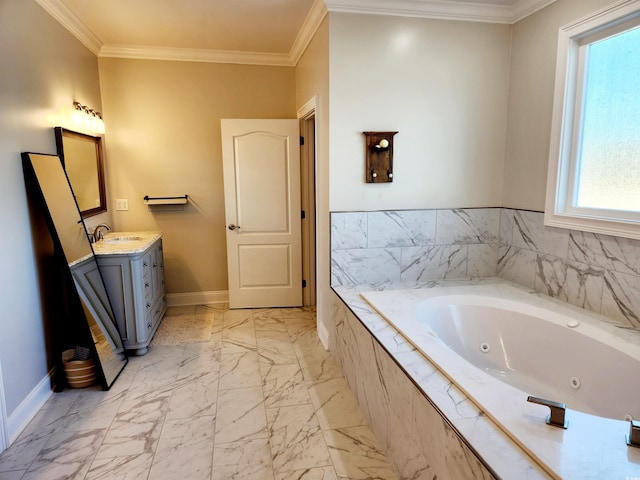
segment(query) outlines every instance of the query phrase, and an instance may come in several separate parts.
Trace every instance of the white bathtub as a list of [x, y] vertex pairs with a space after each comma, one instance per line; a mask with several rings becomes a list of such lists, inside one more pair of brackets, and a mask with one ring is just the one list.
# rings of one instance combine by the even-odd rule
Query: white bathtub
[[[542, 466], [550, 475], [559, 478], [640, 478], [640, 449], [626, 446], [625, 437], [629, 430], [628, 418], [640, 419], [640, 334], [603, 323], [602, 317], [549, 298], [531, 294], [509, 284], [448, 287], [362, 293], [364, 299], [419, 350], [508, 435]], [[567, 404], [568, 430], [550, 426], [545, 423], [549, 408], [526, 402], [528, 394]]]

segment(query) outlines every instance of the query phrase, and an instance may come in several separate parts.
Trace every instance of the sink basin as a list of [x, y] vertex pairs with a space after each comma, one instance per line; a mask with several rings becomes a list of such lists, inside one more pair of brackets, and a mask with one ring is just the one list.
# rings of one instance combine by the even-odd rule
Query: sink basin
[[102, 241], [105, 243], [118, 243], [131, 242], [143, 240], [143, 237], [134, 235], [126, 235], [124, 236], [117, 235], [113, 236], [108, 236], [104, 237]]

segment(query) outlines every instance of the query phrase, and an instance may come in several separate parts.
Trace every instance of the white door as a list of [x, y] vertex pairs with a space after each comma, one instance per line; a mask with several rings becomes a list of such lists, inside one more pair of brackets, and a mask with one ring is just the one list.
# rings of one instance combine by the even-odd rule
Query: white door
[[299, 131], [298, 120], [265, 120], [221, 119], [225, 202], [226, 235], [230, 308], [302, 306], [302, 288]]

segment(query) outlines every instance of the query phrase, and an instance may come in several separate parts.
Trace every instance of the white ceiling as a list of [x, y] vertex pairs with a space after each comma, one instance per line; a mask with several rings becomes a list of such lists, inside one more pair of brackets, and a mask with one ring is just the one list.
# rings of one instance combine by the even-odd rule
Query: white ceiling
[[556, 0], [90, 0], [35, 0], [95, 53], [101, 56], [280, 65], [295, 65], [327, 11], [378, 14], [505, 23], [513, 23]]

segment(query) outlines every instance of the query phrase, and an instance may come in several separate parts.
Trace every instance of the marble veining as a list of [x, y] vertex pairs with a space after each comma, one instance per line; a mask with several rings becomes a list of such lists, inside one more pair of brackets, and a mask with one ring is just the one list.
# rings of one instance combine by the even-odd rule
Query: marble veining
[[458, 209], [364, 212], [335, 212], [331, 214], [331, 286], [342, 286], [366, 284], [379, 286], [393, 282], [434, 281], [446, 279], [473, 279], [497, 276], [606, 316], [623, 327], [640, 329], [640, 241], [636, 240], [544, 226], [544, 213], [506, 208], [481, 208], [477, 209]]
[[[356, 397], [364, 412], [370, 411], [376, 418], [368, 417], [379, 441], [385, 446], [388, 458], [402, 478], [434, 478], [479, 479], [508, 478], [543, 479], [550, 478], [505, 435], [485, 416], [403, 337], [367, 305], [358, 293], [371, 286], [336, 287], [336, 310], [342, 311], [338, 334], [358, 341], [350, 344], [347, 357], [339, 348], [334, 352], [340, 360], [346, 378], [362, 379], [362, 385], [370, 385], [371, 389], [355, 390]], [[425, 284], [394, 284], [381, 286], [380, 290], [417, 287], [440, 284], [434, 282]], [[472, 433], [479, 431], [489, 434], [473, 444], [474, 449], [470, 450], [468, 440]], [[385, 394], [381, 394], [381, 383], [386, 385]], [[469, 284], [466, 280], [452, 284]], [[349, 312], [358, 311], [358, 317]], [[379, 324], [386, 324], [387, 328], [381, 328]], [[451, 425], [456, 422], [456, 431]], [[370, 337], [373, 330], [376, 337]]]
[[[382, 412], [391, 420], [383, 425], [368, 417], [374, 431], [386, 449], [389, 459], [403, 478], [418, 478], [421, 472], [429, 472], [429, 478], [514, 478], [534, 479], [549, 478], [548, 474], [517, 445], [449, 380], [397, 332], [381, 326], [389, 323], [363, 303], [357, 292], [371, 289], [371, 285], [337, 287], [334, 308], [336, 312], [334, 328], [338, 338], [346, 338], [348, 345], [342, 348], [339, 341], [332, 348], [363, 411], [369, 415], [378, 415]], [[635, 475], [634, 462], [622, 462], [628, 470], [623, 475], [620, 463], [607, 463], [608, 454], [603, 456], [587, 454], [576, 457], [570, 462], [563, 462], [566, 478], [586, 478], [584, 471], [596, 478], [612, 478], [616, 472], [624, 478]], [[472, 281], [438, 282], [378, 285], [375, 290], [404, 289], [442, 285], [492, 284], [501, 282], [498, 278]], [[570, 432], [574, 440], [590, 435], [581, 428], [584, 414], [575, 412], [574, 431]], [[616, 430], [625, 430], [619, 421], [611, 425], [603, 423], [596, 428], [616, 438], [625, 436]], [[611, 327], [606, 328], [629, 341], [637, 341], [637, 333]], [[617, 452], [627, 452], [628, 448], [622, 440], [613, 442]], [[543, 448], [553, 449], [555, 441], [544, 443]], [[543, 422], [546, 411], [542, 406], [539, 413]], [[395, 307], [404, 306], [403, 302], [394, 302]], [[373, 350], [369, 347], [368, 336], [373, 342]], [[602, 462], [593, 462], [593, 458], [602, 458]], [[532, 426], [537, 415], [532, 413]]]
[[367, 234], [368, 248], [385, 247], [410, 246], [434, 245], [436, 235], [436, 211], [393, 211], [373, 212], [367, 213], [368, 223]]
[[[398, 480], [385, 456], [380, 451], [334, 359], [322, 346], [317, 336], [315, 310], [307, 308], [231, 310], [219, 306], [170, 307], [168, 314], [174, 321], [197, 314], [215, 314], [210, 338], [193, 343], [152, 346], [146, 356], [132, 358], [110, 391], [103, 392], [94, 387], [55, 393], [8, 450], [0, 454], [0, 479], [5, 480], [67, 479], [82, 480], [173, 480], [177, 479], [238, 480], [345, 480], [344, 471], [371, 472], [371, 479]], [[334, 452], [326, 439], [334, 437], [334, 430], [357, 427], [370, 446], [364, 450], [357, 444]]]
[[447, 244], [497, 243], [498, 239], [499, 225], [499, 209], [453, 209], [449, 210], [437, 210], [437, 226], [436, 243], [440, 245]]
[[[535, 459], [562, 478], [585, 478], [592, 470], [609, 469], [618, 476], [632, 475], [640, 458], [640, 451], [630, 450], [622, 439], [630, 426], [622, 420], [625, 414], [638, 415], [640, 411], [633, 401], [633, 387], [626, 385], [626, 379], [632, 376], [640, 360], [639, 336], [609, 325], [596, 315], [497, 281], [494, 285], [373, 292], [363, 293], [366, 300], [409, 339], [459, 387], [449, 386], [445, 391], [457, 417], [461, 418], [469, 412], [467, 399], [462, 390], [473, 395], [473, 402], [481, 406], [482, 411], [522, 443]], [[497, 332], [487, 331], [483, 334], [472, 326], [482, 318], [456, 313], [456, 332], [463, 336], [461, 347], [448, 347], [433, 338], [415, 315], [416, 305], [426, 300], [440, 302], [451, 295], [463, 295], [472, 306], [477, 300], [482, 305], [511, 308], [504, 300], [515, 301], [526, 309], [521, 322], [532, 322], [533, 308], [540, 310], [540, 319], [521, 334], [509, 331], [516, 313], [503, 323], [495, 312], [485, 324], [501, 329]], [[545, 410], [526, 402], [527, 393], [551, 399], [555, 394], [568, 405], [567, 416], [572, 425], [560, 436], [544, 424]], [[491, 361], [492, 352], [486, 356], [477, 354], [478, 370], [462, 359], [455, 351], [474, 357], [468, 346], [479, 345], [484, 339], [496, 348], [504, 340], [504, 358], [499, 354]], [[560, 329], [551, 336], [550, 322], [561, 315], [579, 320], [580, 324], [576, 329], [566, 328], [566, 320], [558, 318]], [[619, 380], [599, 383], [592, 375], [598, 377], [616, 369], [620, 372]], [[582, 379], [585, 393], [570, 388], [568, 382], [572, 374]], [[501, 381], [481, 372], [490, 364], [504, 373]], [[546, 360], [537, 357], [538, 349], [527, 346], [546, 343]], [[596, 337], [604, 343], [587, 344], [583, 335]], [[595, 460], [603, 450], [608, 460]], [[508, 379], [515, 376], [519, 378], [512, 388]], [[430, 327], [441, 336], [438, 323]], [[528, 355], [533, 355], [532, 362], [527, 364]], [[555, 369], [545, 375], [538, 372]], [[594, 356], [601, 357], [601, 361], [593, 361]], [[608, 420], [594, 414], [610, 416]], [[553, 448], [554, 443], [562, 443], [558, 448]], [[557, 461], [559, 450], [563, 460]], [[568, 358], [563, 352], [573, 352]], [[580, 413], [581, 409], [592, 414]]]
[[466, 245], [451, 245], [447, 246], [421, 247], [402, 248], [402, 260], [401, 281], [424, 281], [438, 279], [446, 279], [467, 278], [467, 270], [468, 250]]

